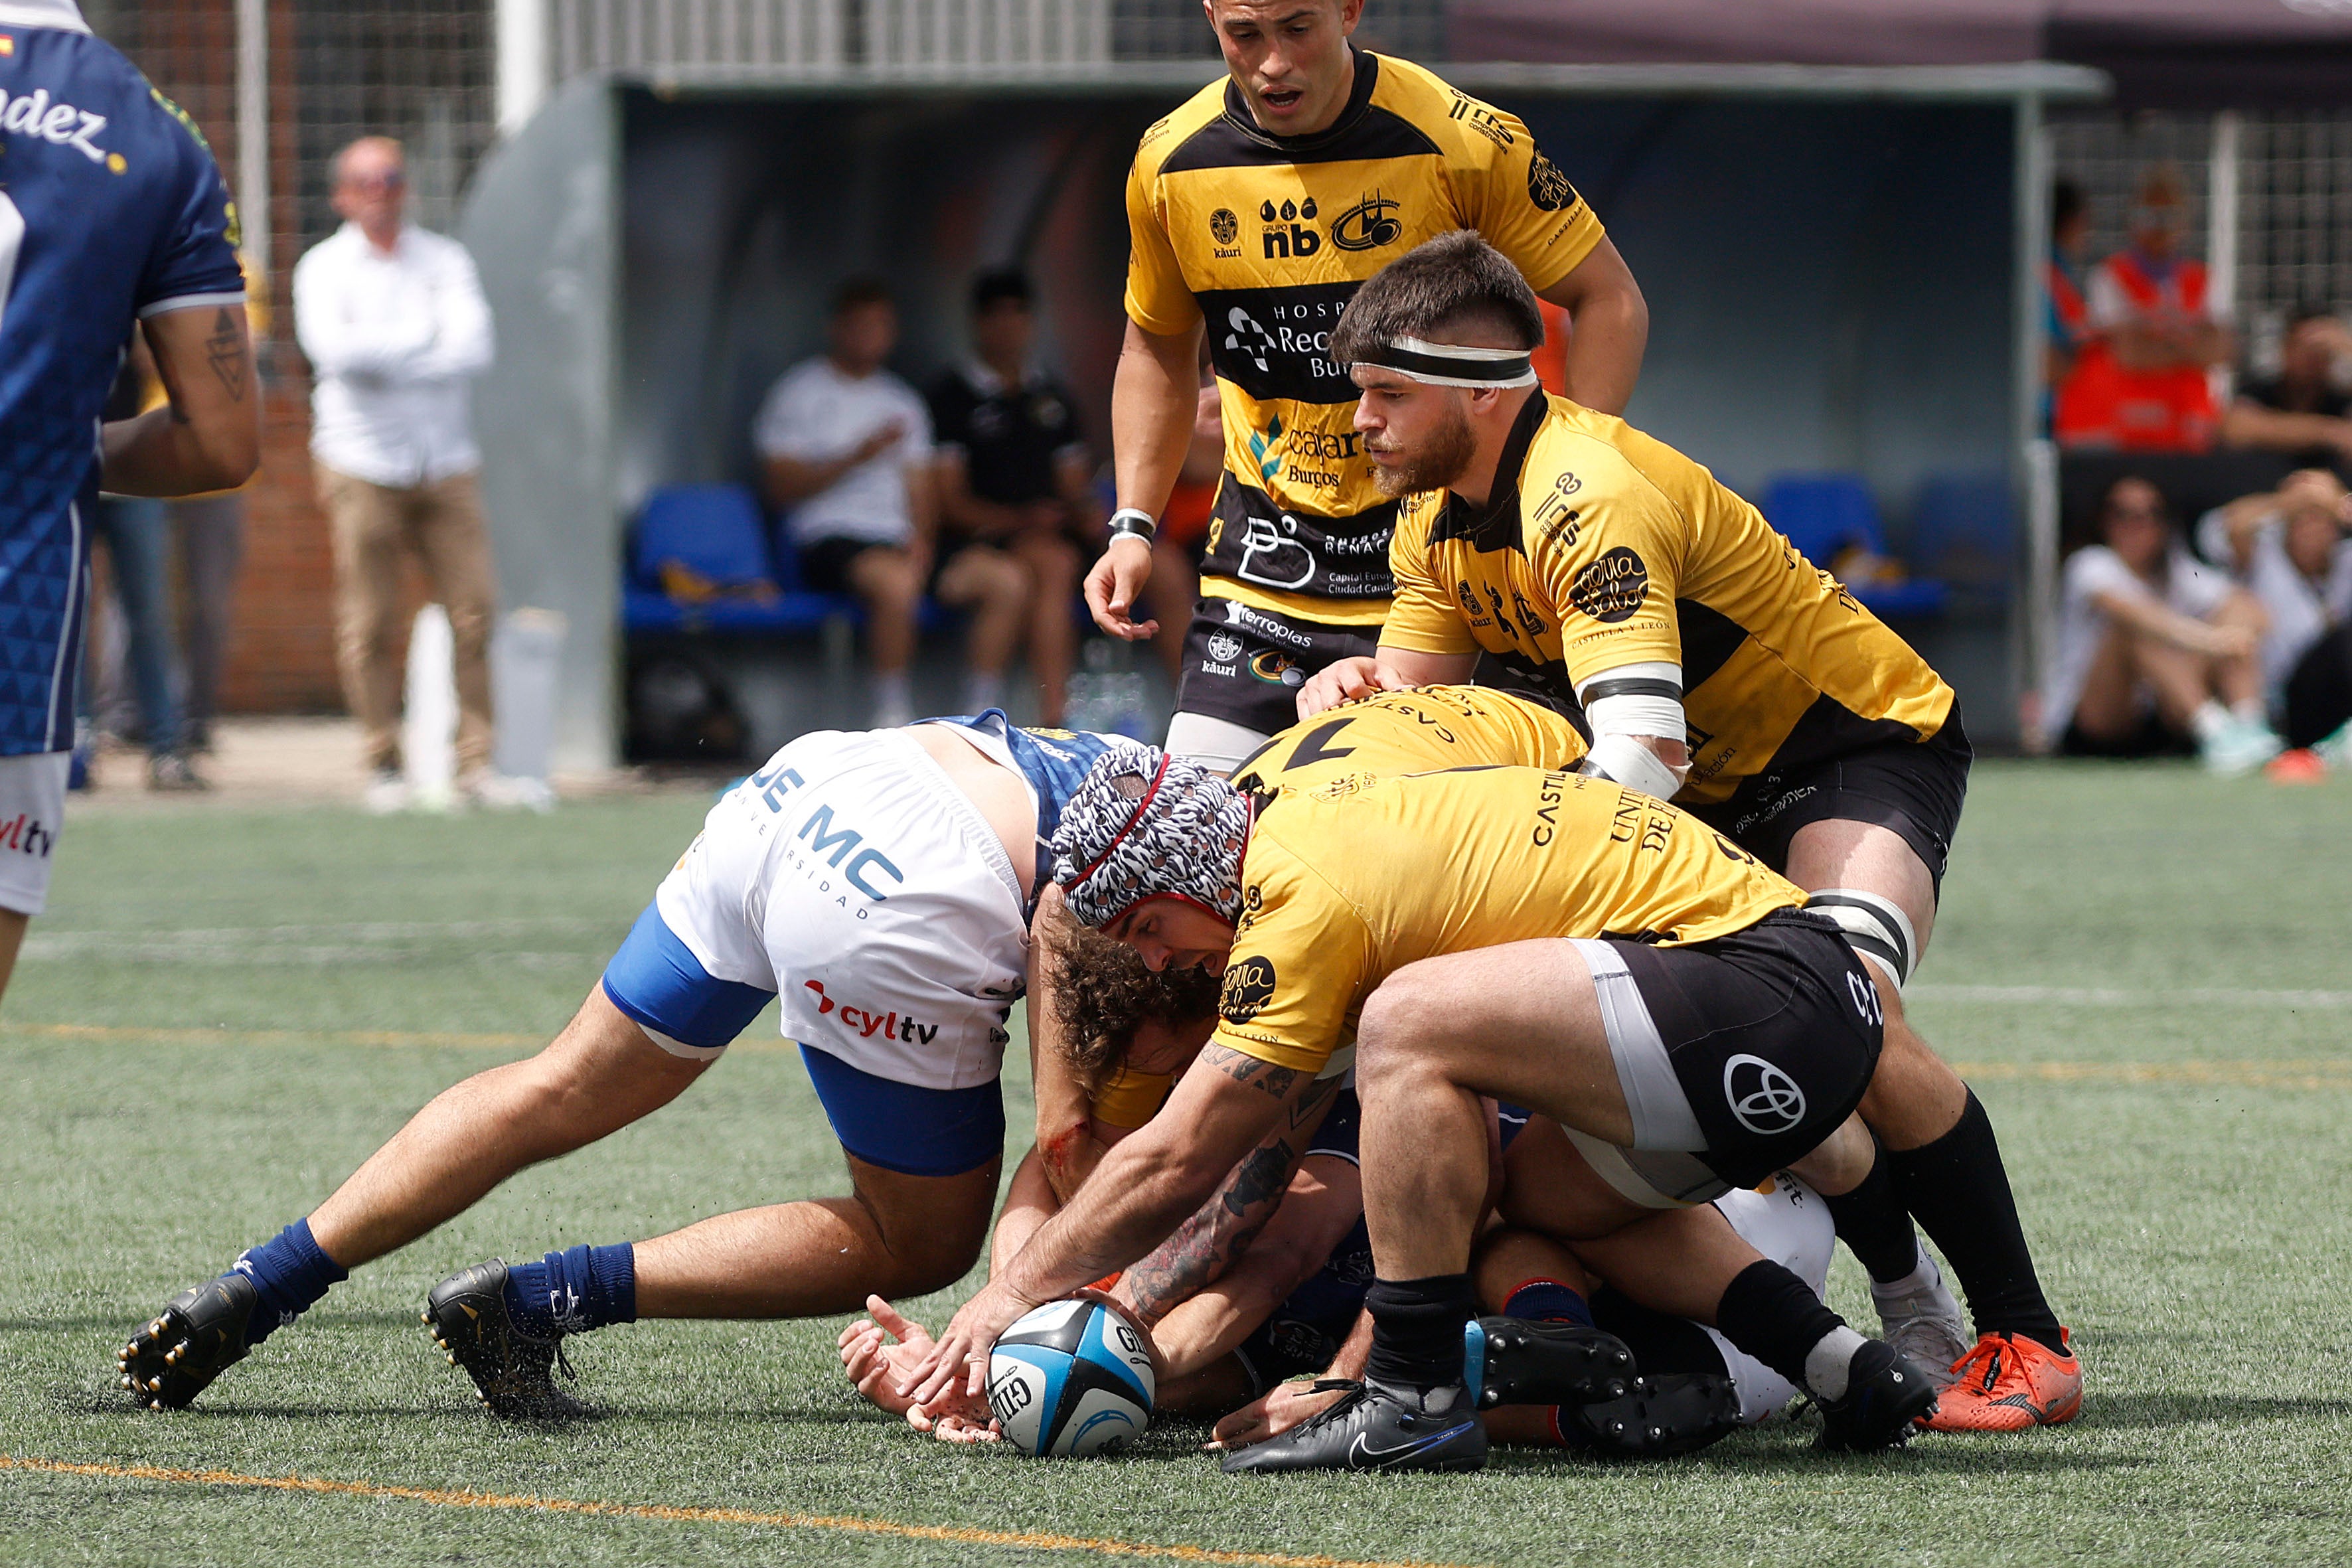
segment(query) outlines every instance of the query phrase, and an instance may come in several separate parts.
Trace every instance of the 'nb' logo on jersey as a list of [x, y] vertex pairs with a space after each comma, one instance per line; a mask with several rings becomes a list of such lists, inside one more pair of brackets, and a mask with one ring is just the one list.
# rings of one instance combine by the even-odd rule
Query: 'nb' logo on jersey
[[93, 138], [108, 125], [107, 118], [62, 102], [52, 103], [47, 89], [36, 88], [30, 92], [11, 97], [0, 91], [0, 131], [72, 146], [94, 163], [103, 163], [107, 156], [106, 150], [95, 144]]

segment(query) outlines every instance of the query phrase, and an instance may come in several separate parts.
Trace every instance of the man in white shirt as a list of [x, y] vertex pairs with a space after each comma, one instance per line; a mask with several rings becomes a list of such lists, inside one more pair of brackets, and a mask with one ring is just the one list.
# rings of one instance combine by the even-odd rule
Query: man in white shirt
[[2260, 767], [2281, 749], [2265, 721], [2259, 646], [2266, 619], [2259, 603], [2221, 572], [2196, 562], [2173, 536], [2163, 496], [2148, 479], [2127, 476], [2112, 484], [2101, 506], [2102, 542], [2086, 546], [2069, 558], [2063, 573], [2059, 648], [2044, 695], [2044, 724], [2061, 752], [2082, 756], [2147, 756], [2175, 750], [2192, 741], [2210, 771], [2231, 774]]
[[488, 794], [492, 730], [488, 648], [497, 590], [477, 479], [481, 456], [470, 432], [469, 384], [492, 360], [491, 319], [472, 259], [457, 241], [404, 223], [404, 161], [399, 142], [371, 135], [344, 147], [336, 161], [332, 204], [346, 223], [301, 258], [292, 278], [297, 339], [314, 369], [312, 452], [319, 491], [331, 520], [337, 572], [338, 660], [348, 702], [363, 726], [371, 810], [394, 810], [405, 804], [399, 744], [404, 673], [395, 654], [400, 630], [402, 560], [416, 557], [451, 622], [459, 714], [457, 752], [460, 790], [470, 799]]
[[1026, 573], [1001, 551], [966, 548], [932, 569], [938, 510], [929, 416], [922, 398], [883, 365], [897, 343], [898, 316], [887, 291], [877, 282], [855, 279], [838, 290], [828, 324], [828, 353], [794, 367], [772, 385], [757, 416], [753, 435], [770, 504], [789, 512], [789, 535], [807, 585], [821, 592], [854, 592], [867, 608], [876, 729], [901, 726], [915, 718], [908, 677], [925, 586], [944, 603], [972, 609], [964, 706], [974, 712], [1002, 704], [1004, 669], [1018, 637], [1029, 595]]

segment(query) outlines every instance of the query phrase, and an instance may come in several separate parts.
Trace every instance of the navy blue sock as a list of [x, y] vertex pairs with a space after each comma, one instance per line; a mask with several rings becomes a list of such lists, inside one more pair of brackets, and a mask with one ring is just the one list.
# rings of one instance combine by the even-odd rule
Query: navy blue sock
[[1533, 1321], [1566, 1321], [1591, 1328], [1595, 1326], [1589, 1304], [1581, 1294], [1557, 1280], [1539, 1278], [1527, 1280], [1512, 1289], [1503, 1305], [1502, 1315]]
[[324, 1296], [331, 1286], [347, 1279], [347, 1271], [321, 1250], [314, 1240], [306, 1216], [285, 1228], [278, 1237], [240, 1255], [232, 1270], [247, 1276], [256, 1285], [259, 1299], [247, 1329], [247, 1344], [258, 1343]]
[[584, 1246], [547, 1253], [541, 1263], [510, 1265], [504, 1300], [520, 1328], [542, 1339], [636, 1321], [633, 1245], [594, 1247]]

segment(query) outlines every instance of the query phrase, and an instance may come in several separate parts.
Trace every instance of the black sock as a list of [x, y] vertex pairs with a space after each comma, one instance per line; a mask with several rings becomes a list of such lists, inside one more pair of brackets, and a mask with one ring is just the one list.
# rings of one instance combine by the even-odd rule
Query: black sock
[[1819, 1343], [1846, 1325], [1798, 1276], [1780, 1263], [1761, 1258], [1743, 1270], [1726, 1289], [1717, 1310], [1716, 1327], [1735, 1347], [1766, 1364], [1801, 1388], [1809, 1387], [1808, 1357]]
[[1461, 1384], [1465, 1374], [1464, 1331], [1475, 1309], [1475, 1298], [1469, 1274], [1464, 1273], [1402, 1281], [1376, 1279], [1366, 1294], [1366, 1306], [1373, 1319], [1374, 1334], [1367, 1366], [1367, 1379], [1392, 1387], [1426, 1390]]
[[1918, 1249], [1911, 1218], [1895, 1194], [1886, 1152], [1874, 1144], [1874, 1160], [1867, 1175], [1853, 1190], [1843, 1195], [1823, 1198], [1838, 1235], [1875, 1281], [1884, 1284], [1906, 1279], [1918, 1268]]
[[1964, 1292], [1978, 1332], [2021, 1333], [2054, 1351], [2062, 1351], [2060, 1326], [2039, 1285], [1991, 1123], [1972, 1090], [1958, 1122], [1943, 1136], [1916, 1150], [1887, 1152], [1885, 1158], [1896, 1196], [1944, 1254]]

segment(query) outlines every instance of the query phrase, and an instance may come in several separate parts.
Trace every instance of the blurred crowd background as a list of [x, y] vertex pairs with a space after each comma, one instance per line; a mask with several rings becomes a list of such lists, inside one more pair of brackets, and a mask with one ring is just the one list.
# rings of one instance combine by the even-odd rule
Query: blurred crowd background
[[[88, 16], [203, 127], [240, 198], [268, 400], [264, 471], [240, 494], [173, 505], [115, 503], [100, 534], [111, 608], [91, 640], [89, 741], [142, 748], [156, 788], [199, 787], [216, 715], [360, 710], [380, 805], [399, 805], [396, 672], [418, 607], [449, 604], [460, 771], [488, 770], [484, 684], [513, 612], [556, 606], [523, 629], [566, 641], [549, 681], [513, 688], [538, 713], [501, 712], [541, 737], [506, 772], [587, 760], [740, 762], [793, 728], [1002, 703], [1024, 720], [1154, 731], [1173, 666], [1092, 637], [1071, 586], [1100, 543], [1122, 215], [1036, 203], [1022, 226], [973, 217], [971, 242], [939, 246], [881, 209], [926, 186], [901, 168], [929, 114], [952, 137], [998, 125], [1072, 189], [1113, 189], [1136, 129], [1217, 69], [1210, 31], [1188, 0], [437, 0], [406, 5], [276, 0], [89, 0]], [[1963, 666], [1973, 731], [2024, 748], [2120, 755], [2195, 751], [2230, 769], [2341, 740], [2352, 709], [2352, 515], [2341, 479], [2352, 468], [2352, 16], [2258, 0], [2054, 5], [1937, 0], [1844, 10], [1826, 0], [1560, 6], [1542, 0], [1370, 0], [1360, 43], [1418, 58], [1517, 111], [1511, 82], [1605, 102], [1609, 136], [1544, 142], [1610, 226], [1658, 310], [1651, 375], [1630, 414], [1713, 463], [1938, 661]], [[395, 138], [402, 222], [446, 237], [494, 231], [478, 175], [507, 149], [510, 179], [572, 178], [542, 146], [573, 126], [614, 125], [616, 179], [551, 198], [558, 216], [621, 199], [625, 279], [476, 247], [499, 340], [476, 412], [496, 568], [468, 579], [412, 534], [373, 563], [372, 647], [356, 644], [352, 549], [338, 587], [336, 474], [312, 427], [320, 365], [290, 309], [296, 265], [352, 216], [347, 150], [365, 137]], [[1812, 159], [1851, 172], [1872, 247], [1897, 258], [1916, 245], [1916, 290], [1880, 279], [1876, 305], [1926, 345], [1957, 305], [1946, 241], [1872, 180], [1927, 183], [1877, 98], [1929, 95], [1970, 70], [1998, 112], [1984, 144], [2014, 158], [1988, 186], [2017, 244], [1966, 261], [1995, 298], [1981, 381], [2021, 417], [1938, 462], [1935, 376], [1952, 356], [1924, 347], [1900, 464], [1868, 444], [1906, 383], [1857, 369], [1839, 316], [1802, 317], [1794, 344], [1677, 326], [1675, 269], [1693, 233], [1651, 217], [1662, 201], [1755, 223], [1694, 161], [1656, 191], [1641, 173], [1694, 102], [1780, 94], [1827, 109]], [[604, 448], [532, 458], [598, 469], [576, 549], [604, 562], [566, 605], [540, 565], [575, 548], [507, 500], [515, 400], [549, 383], [501, 379], [541, 339], [509, 298], [561, 308], [571, 288], [618, 316]], [[716, 274], [681, 247], [668, 273], [659, 231], [711, 222], [696, 179], [776, 179], [756, 158], [695, 166], [640, 133], [731, 112], [738, 142], [792, 129], [801, 102], [880, 163], [833, 168], [843, 243], [738, 234]], [[1750, 386], [1802, 375], [1863, 434], [1778, 473], [1741, 446], [1757, 398], [1709, 401], [1682, 366], [1711, 355], [1745, 361]], [[1206, 418], [1154, 587], [1181, 604], [1219, 446]], [[759, 305], [716, 312], [700, 347], [663, 348], [662, 297], [732, 292]], [[1108, 83], [1138, 106], [1024, 143], [1029, 126]], [[798, 268], [793, 288], [757, 297], [725, 265]], [[397, 495], [449, 476], [419, 474], [375, 489]], [[617, 121], [577, 107], [617, 89]], [[1881, 72], [1874, 99], [1838, 74]], [[134, 364], [119, 395], [152, 397]]]

